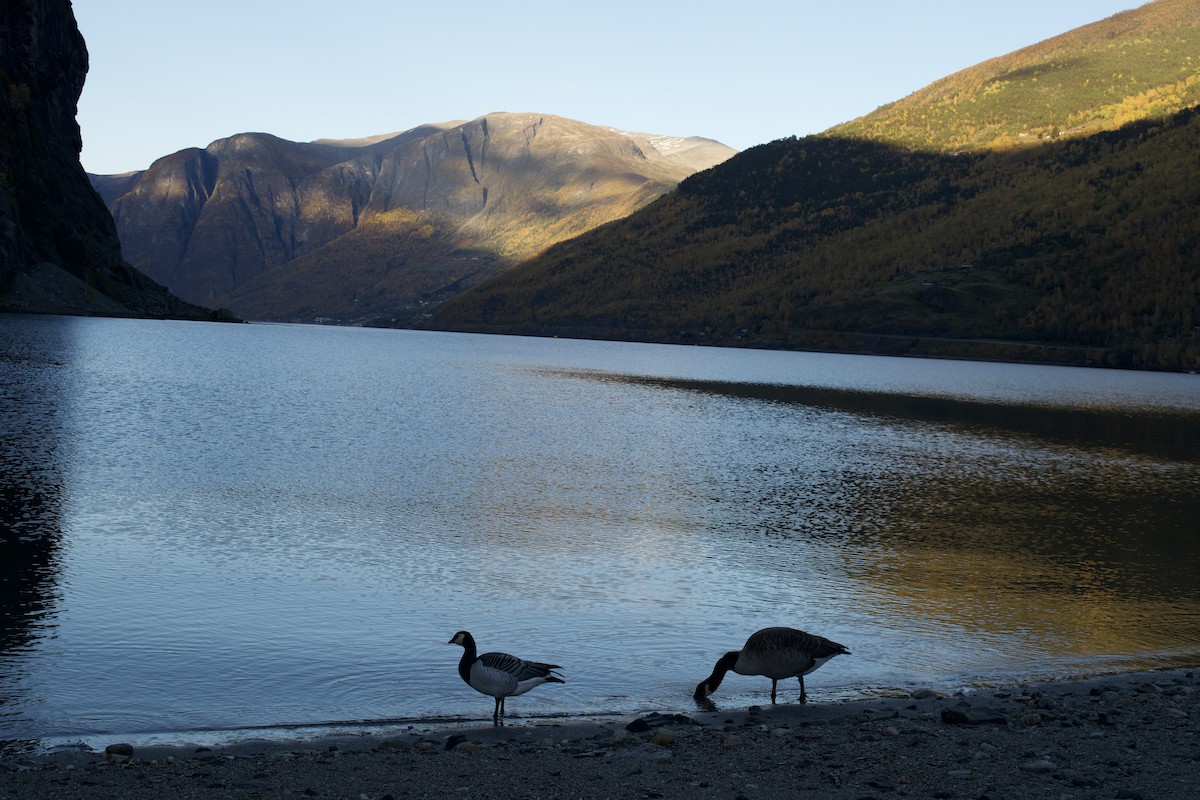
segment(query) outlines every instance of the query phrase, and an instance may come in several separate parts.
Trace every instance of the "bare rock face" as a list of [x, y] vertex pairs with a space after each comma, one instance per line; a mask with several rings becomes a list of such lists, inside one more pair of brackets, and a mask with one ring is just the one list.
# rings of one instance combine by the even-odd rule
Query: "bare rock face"
[[88, 66], [86, 46], [76, 24], [69, 0], [0, 0], [0, 311], [207, 318], [208, 311], [183, 303], [123, 261], [114, 222], [80, 164], [81, 136], [75, 117]]
[[673, 188], [679, 181], [732, 155], [734, 150], [711, 140], [629, 133], [549, 115], [496, 113], [467, 122], [431, 124], [396, 134], [355, 141], [292, 142], [262, 133], [245, 133], [161, 158], [144, 172], [122, 176], [90, 176], [113, 212], [125, 254], [132, 264], [188, 301], [230, 308], [241, 317], [266, 320], [406, 323], [437, 303], [551, 245], [628, 214]]

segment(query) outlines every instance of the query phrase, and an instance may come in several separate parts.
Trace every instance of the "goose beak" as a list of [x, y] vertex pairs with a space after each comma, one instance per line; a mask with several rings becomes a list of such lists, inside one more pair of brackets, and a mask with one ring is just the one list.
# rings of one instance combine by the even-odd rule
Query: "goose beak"
[[699, 709], [711, 712], [718, 709], [709, 696], [711, 692], [706, 682], [698, 685], [693, 695], [694, 701]]

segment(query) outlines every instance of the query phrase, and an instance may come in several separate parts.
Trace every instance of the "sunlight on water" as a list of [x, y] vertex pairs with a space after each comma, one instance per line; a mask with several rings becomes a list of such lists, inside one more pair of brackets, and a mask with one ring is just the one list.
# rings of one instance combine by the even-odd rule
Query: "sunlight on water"
[[[1200, 513], [1200, 385], [1195, 376], [353, 329], [0, 316], [4, 555], [4, 619], [0, 639], [0, 740], [58, 743], [108, 736], [181, 739], [316, 726], [486, 717], [491, 703], [458, 680], [453, 631], [471, 629], [482, 647], [563, 664], [568, 682], [513, 699], [517, 715], [579, 715], [691, 708], [691, 691], [717, 658], [760, 626], [791, 623], [844, 643], [852, 650], [805, 681], [816, 700], [929, 684], [944, 686], [1174, 664], [1200, 660], [1200, 570], [1194, 524]], [[766, 681], [735, 676], [713, 698], [732, 707], [763, 701]]]

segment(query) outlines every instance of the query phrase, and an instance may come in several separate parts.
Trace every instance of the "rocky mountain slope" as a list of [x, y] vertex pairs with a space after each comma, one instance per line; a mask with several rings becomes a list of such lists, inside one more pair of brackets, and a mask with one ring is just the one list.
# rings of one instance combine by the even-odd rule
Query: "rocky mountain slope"
[[112, 212], [129, 261], [189, 301], [230, 308], [248, 319], [400, 324], [419, 318], [427, 308], [557, 242], [633, 212], [674, 187], [684, 177], [729, 158], [733, 150], [710, 140], [629, 133], [548, 115], [495, 113], [471, 121], [427, 125], [395, 135], [356, 141], [291, 142], [266, 134], [246, 133], [166, 156], [143, 172], [120, 176], [91, 176]]
[[[903, 116], [891, 107], [827, 134], [760, 145], [682, 183], [676, 190], [630, 217], [560, 245], [442, 306], [430, 324], [442, 328], [799, 348], [944, 355], [1175, 369], [1200, 369], [1200, 161], [1200, 116], [1187, 108], [1168, 115], [1155, 103], [1142, 103], [1145, 85], [1139, 80], [1103, 101], [1142, 115], [1114, 131], [1032, 139], [1041, 146], [1012, 147], [1003, 142], [959, 152], [956, 139], [925, 141], [911, 121], [937, 118], [946, 131], [967, 131], [980, 119], [976, 102], [945, 103], [945, 91], [924, 90], [903, 104]], [[1195, 2], [1159, 1], [935, 84], [974, 97], [1001, 80], [1009, 94], [997, 130], [1043, 126], [1047, 118], [1024, 110], [1041, 108], [1044, 80], [1032, 81], [1035, 64], [1091, 65], [1054, 99], [1062, 121], [1091, 117], [1099, 101], [1086, 88], [1112, 78], [1113, 61], [1092, 54], [1129, 53], [1129, 67], [1142, 63], [1143, 41], [1156, 42], [1155, 60], [1170, 59], [1164, 70], [1186, 90], [1200, 80], [1200, 21]]]
[[0, 15], [0, 311], [208, 318], [209, 311], [182, 302], [122, 260], [118, 238], [111, 218], [80, 165], [81, 138], [76, 119], [77, 104], [88, 69], [88, 54], [68, 0], [5, 0]]

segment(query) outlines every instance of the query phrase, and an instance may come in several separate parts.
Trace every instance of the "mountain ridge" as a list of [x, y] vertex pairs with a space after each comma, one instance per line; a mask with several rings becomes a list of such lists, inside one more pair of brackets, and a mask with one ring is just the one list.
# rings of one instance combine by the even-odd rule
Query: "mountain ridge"
[[[556, 246], [440, 306], [427, 326], [441, 329], [1037, 361], [1162, 369], [1200, 369], [1200, 222], [1192, 210], [1199, 206], [1200, 118], [1190, 97], [1169, 97], [1170, 113], [1160, 105], [1128, 102], [1136, 120], [1088, 135], [1056, 136], [1048, 129], [1019, 147], [984, 130], [987, 147], [950, 138], [924, 139], [932, 123], [913, 119], [946, 119], [946, 131], [977, 130], [979, 104], [944, 104], [946, 78], [908, 99], [821, 134], [759, 145], [682, 182], [675, 190], [628, 217]], [[1200, 15], [1195, 4], [1162, 0], [1019, 51], [1025, 63], [1050, 56], [1068, 61], [1064, 47], [1072, 42], [1087, 57], [1148, 39], [1150, 28], [1189, 44], [1172, 54], [1171, 72], [1190, 88], [1200, 73]], [[1014, 113], [1044, 106], [1043, 80], [1014, 86], [1002, 110]], [[1096, 97], [1085, 93], [1057, 97], [1059, 113], [1094, 115]], [[1020, 115], [1000, 120], [1014, 131], [1024, 126]], [[1108, 58], [1075, 61], [1110, 70]], [[993, 58], [989, 70], [1019, 62]]]
[[1150, 115], [1164, 116], [1200, 103], [1200, 57], [1180, 60], [1179, 50], [1200, 56], [1200, 6], [1192, 0], [1156, 0], [953, 73], [874, 111], [828, 129], [827, 135], [863, 138], [937, 151], [1023, 146], [1066, 135], [1079, 136], [1114, 129]]
[[[633, 211], [672, 188], [702, 165], [719, 162], [735, 151], [710, 139], [630, 133], [545, 114], [494, 112], [466, 122], [431, 123], [398, 133], [351, 140], [323, 139], [301, 144], [262, 133], [242, 133], [162, 157], [147, 170], [127, 176], [90, 176], [112, 211], [128, 260], [185, 298], [227, 307], [250, 319], [398, 323], [419, 314], [435, 299], [505, 268], [551, 244]], [[305, 295], [305, 284], [322, 287]]]

